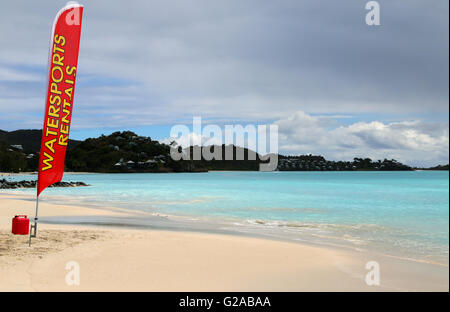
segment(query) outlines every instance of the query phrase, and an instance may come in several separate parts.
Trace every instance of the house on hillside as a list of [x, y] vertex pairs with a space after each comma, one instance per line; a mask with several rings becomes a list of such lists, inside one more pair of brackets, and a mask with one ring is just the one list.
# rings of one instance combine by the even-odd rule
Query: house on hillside
[[23, 146], [21, 145], [10, 145], [11, 147], [22, 151], [23, 150]]

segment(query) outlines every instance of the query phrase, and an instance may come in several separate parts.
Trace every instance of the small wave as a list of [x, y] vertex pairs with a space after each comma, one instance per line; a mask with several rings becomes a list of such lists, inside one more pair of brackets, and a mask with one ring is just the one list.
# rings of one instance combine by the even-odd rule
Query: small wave
[[302, 228], [325, 229], [336, 229], [359, 230], [385, 230], [384, 226], [373, 224], [344, 224], [322, 223], [312, 223], [293, 221], [283, 221], [271, 220], [251, 219], [247, 219], [245, 223], [252, 225], [261, 225], [282, 227], [293, 228]]

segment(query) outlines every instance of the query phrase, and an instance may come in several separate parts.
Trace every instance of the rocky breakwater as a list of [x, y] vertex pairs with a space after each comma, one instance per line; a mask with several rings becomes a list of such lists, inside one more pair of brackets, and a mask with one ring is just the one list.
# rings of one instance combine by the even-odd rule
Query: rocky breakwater
[[[16, 181], [8, 181], [5, 179], [1, 179], [0, 182], [0, 189], [8, 189], [29, 188], [36, 188], [36, 180], [26, 181], [28, 180]], [[72, 187], [85, 186], [89, 186], [89, 185], [83, 182], [57, 182], [48, 187]]]

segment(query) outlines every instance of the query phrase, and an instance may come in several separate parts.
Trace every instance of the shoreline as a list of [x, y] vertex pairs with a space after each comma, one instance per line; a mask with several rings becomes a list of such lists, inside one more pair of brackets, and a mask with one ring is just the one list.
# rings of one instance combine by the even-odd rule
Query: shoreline
[[[34, 202], [17, 195], [0, 194], [0, 245], [9, 247], [0, 249], [1, 274], [0, 289], [6, 291], [16, 290], [33, 291], [49, 290], [76, 291], [80, 290], [95, 291], [123, 290], [148, 291], [297, 291], [402, 291], [431, 290], [448, 291], [448, 267], [385, 257], [379, 255], [323, 246], [315, 246], [302, 242], [290, 242], [258, 237], [186, 231], [171, 231], [156, 229], [137, 229], [109, 226], [40, 224], [37, 237], [33, 242], [30, 254], [26, 242], [28, 237], [10, 235], [11, 217], [16, 213], [34, 213]], [[122, 218], [131, 216], [126, 209], [99, 209], [80, 206], [43, 202], [40, 210], [43, 217], [69, 218], [76, 216], [96, 216]], [[71, 287], [64, 284], [65, 263], [71, 259], [79, 262], [84, 273], [79, 287]], [[367, 286], [364, 279], [366, 273], [365, 264], [371, 260], [379, 261], [382, 273], [380, 286]], [[16, 274], [27, 267], [32, 268], [24, 273]], [[58, 274], [51, 269], [59, 267]], [[30, 277], [33, 283], [29, 285]]]
[[[426, 258], [413, 254], [397, 251], [393, 253], [381, 248], [373, 249], [373, 246], [369, 246], [355, 238], [346, 234], [342, 237], [340, 232], [329, 232], [324, 235], [318, 235], [316, 231], [329, 230], [328, 227], [335, 228], [341, 226], [345, 228], [353, 225], [286, 221], [276, 220], [243, 219], [227, 216], [176, 215], [164, 212], [156, 212], [125, 208], [120, 205], [115, 207], [113, 203], [106, 204], [97, 201], [88, 203], [84, 200], [75, 200], [63, 195], [45, 195], [44, 201], [50, 205], [58, 205], [59, 202], [64, 201], [64, 206], [71, 207], [86, 207], [94, 212], [87, 215], [49, 215], [43, 218], [40, 214], [40, 224], [47, 224], [73, 226], [118, 227], [122, 228], [147, 230], [152, 229], [167, 231], [184, 231], [196, 233], [232, 235], [242, 237], [258, 238], [298, 244], [304, 244], [314, 247], [334, 248], [340, 250], [347, 250], [352, 252], [369, 253], [377, 257], [392, 258], [407, 261], [440, 266], [448, 268], [449, 264], [448, 256], [435, 256]], [[15, 189], [18, 191], [3, 190], [0, 194], [0, 201], [5, 196], [10, 196], [15, 199], [35, 202], [35, 197], [22, 189]], [[307, 230], [299, 232], [299, 228]], [[118, 216], [116, 212], [124, 214]], [[95, 211], [101, 211], [98, 215]], [[39, 201], [42, 206], [43, 201]]]
[[[18, 173], [10, 172], [0, 172], [0, 176], [5, 175], [9, 176], [26, 175], [37, 175], [38, 173], [37, 171], [34, 171], [30, 172], [16, 172]], [[74, 172], [66, 171], [68, 172], [64, 172], [64, 174], [98, 174], [98, 172]]]
[[[159, 172], [147, 171], [141, 171], [119, 172], [115, 171], [109, 172], [81, 172], [68, 171], [63, 173], [75, 175], [79, 174], [83, 175], [90, 174], [123, 174], [138, 173], [147, 174], [151, 173], [158, 174], [164, 173], [168, 174], [187, 173], [205, 173], [212, 172], [210, 173], [219, 172], [265, 172], [267, 171], [253, 170], [209, 170], [205, 171], [163, 171]], [[269, 172], [281, 172], [285, 173], [290, 172], [355, 172], [384, 172], [382, 173], [391, 172], [435, 172], [449, 172], [449, 169], [419, 169], [413, 168], [410, 170], [363, 170], [365, 169], [357, 170], [293, 170], [275, 170]], [[32, 172], [0, 172], [0, 176], [11, 176], [32, 175], [36, 175], [38, 174], [37, 170]]]

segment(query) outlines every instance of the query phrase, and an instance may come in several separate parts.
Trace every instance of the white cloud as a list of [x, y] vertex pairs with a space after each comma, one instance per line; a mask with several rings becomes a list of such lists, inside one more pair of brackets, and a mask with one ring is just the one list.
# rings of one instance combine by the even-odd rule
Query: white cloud
[[[279, 150], [281, 154], [297, 155], [302, 154], [320, 154], [331, 160], [351, 160], [355, 157], [369, 157], [375, 160], [384, 158], [395, 159], [410, 165], [425, 166], [449, 163], [449, 134], [448, 123], [437, 124], [418, 121], [409, 121], [385, 123], [379, 121], [365, 122], [358, 122], [348, 125], [336, 126], [337, 121], [327, 116], [325, 118], [312, 116], [302, 111], [298, 111], [288, 117], [274, 121], [279, 130]], [[199, 134], [190, 132], [174, 140], [182, 146], [187, 147], [196, 144], [201, 145], [224, 144], [223, 137], [210, 138], [203, 132]], [[168, 145], [174, 138], [162, 140]], [[249, 142], [244, 145], [248, 147], [256, 142]], [[225, 133], [225, 128], [220, 129]]]
[[359, 122], [349, 125], [330, 128], [327, 120], [311, 116], [301, 111], [299, 111], [287, 118], [278, 120], [274, 123], [279, 125], [280, 151], [294, 154], [303, 153], [321, 154], [330, 159], [350, 159], [354, 157], [370, 157], [375, 159], [392, 158], [414, 165], [434, 165], [438, 163], [449, 163], [449, 123], [429, 123], [418, 121], [410, 121], [386, 123], [377, 121], [367, 122]]

